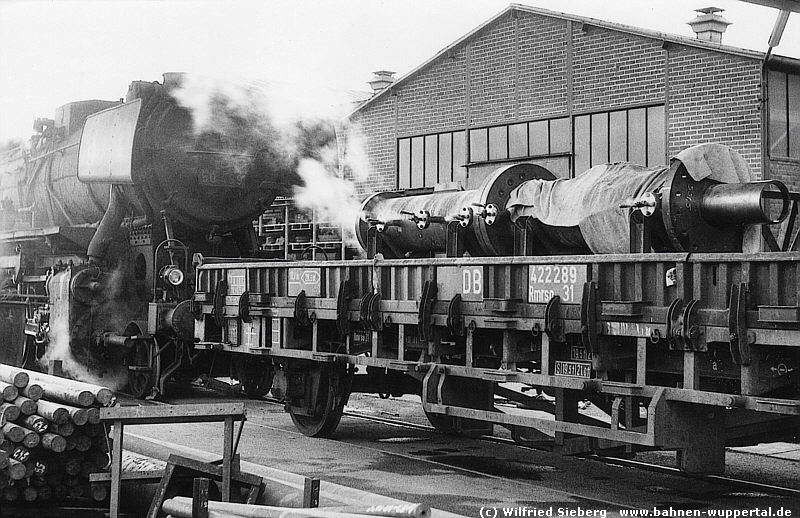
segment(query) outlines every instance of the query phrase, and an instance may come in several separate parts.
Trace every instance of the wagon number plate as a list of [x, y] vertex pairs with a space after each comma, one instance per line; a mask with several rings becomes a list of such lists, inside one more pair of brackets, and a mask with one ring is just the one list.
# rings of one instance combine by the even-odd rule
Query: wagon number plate
[[563, 303], [580, 303], [582, 298], [584, 285], [587, 280], [587, 265], [560, 265], [556, 264], [548, 265], [535, 264], [529, 266], [529, 284], [528, 303], [546, 303], [554, 296], [558, 295]]
[[560, 361], [555, 361], [555, 375], [585, 378], [591, 378], [591, 363]]

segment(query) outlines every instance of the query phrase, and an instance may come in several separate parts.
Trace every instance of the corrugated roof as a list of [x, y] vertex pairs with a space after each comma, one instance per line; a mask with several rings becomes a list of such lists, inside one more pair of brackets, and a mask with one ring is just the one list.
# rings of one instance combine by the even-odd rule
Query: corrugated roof
[[[346, 116], [348, 118], [383, 97], [440, 58], [478, 34], [484, 29], [512, 11], [517, 11], [552, 18], [570, 21], [649, 38], [723, 53], [732, 54], [756, 60], [762, 60], [766, 57], [765, 53], [702, 40], [696, 38], [666, 33], [588, 17], [581, 16], [529, 6], [517, 4], [513, 4], [440, 51], [426, 61], [398, 79], [392, 84], [360, 105]], [[794, 60], [794, 58], [781, 58], [783, 59]], [[800, 60], [796, 60], [800, 65]]]

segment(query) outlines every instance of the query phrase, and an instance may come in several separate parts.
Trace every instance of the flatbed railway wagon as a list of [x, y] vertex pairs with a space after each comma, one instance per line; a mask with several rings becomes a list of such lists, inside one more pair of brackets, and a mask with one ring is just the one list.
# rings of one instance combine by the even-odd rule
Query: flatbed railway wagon
[[[557, 449], [565, 453], [608, 450], [676, 450], [677, 467], [688, 472], [723, 472], [726, 446], [796, 436], [800, 415], [798, 368], [800, 337], [800, 253], [793, 239], [798, 197], [779, 183], [725, 178], [718, 171], [699, 175], [692, 171], [693, 156], [677, 157], [668, 168], [650, 169], [615, 164], [568, 181], [557, 180], [544, 168], [528, 164], [505, 166], [487, 178], [478, 189], [409, 196], [382, 192], [365, 200], [356, 230], [368, 260], [277, 262], [204, 258], [198, 262], [193, 300], [196, 350], [226, 351], [251, 358], [250, 388], [282, 398], [297, 428], [309, 436], [327, 436], [335, 431], [351, 391], [388, 395], [420, 393], [425, 414], [437, 429], [455, 433], [489, 433], [495, 425], [508, 428], [516, 441], [527, 445], [552, 436]], [[572, 226], [551, 219], [559, 210], [569, 218], [587, 217]], [[583, 413], [586, 400], [603, 412]], [[700, 146], [707, 157], [720, 152]], [[498, 398], [517, 404], [497, 406]]]

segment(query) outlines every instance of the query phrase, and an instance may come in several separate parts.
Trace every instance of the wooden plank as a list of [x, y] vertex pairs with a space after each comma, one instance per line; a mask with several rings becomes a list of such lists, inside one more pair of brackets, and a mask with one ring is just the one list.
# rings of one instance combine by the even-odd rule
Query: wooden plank
[[170, 460], [165, 469], [164, 474], [160, 482], [148, 512], [147, 518], [157, 518], [159, 514], [161, 506], [165, 498], [168, 487], [172, 478], [173, 473], [176, 465], [171, 462], [173, 456], [170, 456]]
[[233, 403], [197, 404], [189, 405], [167, 405], [145, 406], [114, 407], [101, 409], [101, 421], [118, 421], [128, 424], [157, 424], [223, 421], [230, 417], [241, 419], [246, 416], [244, 402], [235, 402]]
[[[130, 472], [122, 472], [120, 479], [121, 482], [132, 481], [144, 481], [149, 480], [157, 482], [162, 478], [164, 471], [162, 468], [157, 470], [150, 470]], [[111, 473], [105, 472], [98, 472], [89, 474], [89, 482], [92, 484], [106, 483], [111, 481], [112, 477]]]
[[123, 422], [114, 420], [112, 432], [112, 451], [111, 474], [110, 505], [109, 518], [118, 518], [120, 514], [120, 498], [122, 463], [123, 437]]
[[209, 518], [209, 506], [208, 502], [209, 498], [209, 490], [210, 480], [207, 478], [196, 478], [193, 482], [192, 515], [193, 518]]
[[[168, 459], [168, 463], [180, 467], [189, 469], [206, 475], [215, 479], [222, 479], [223, 471], [222, 466], [195, 459], [174, 454], [171, 454]], [[247, 485], [260, 485], [263, 481], [262, 477], [250, 473], [242, 472], [238, 470], [232, 470], [231, 475], [231, 480]]]
[[231, 481], [233, 454], [233, 418], [229, 417], [225, 419], [224, 429], [223, 452], [222, 475], [222, 501], [229, 502], [231, 494]]
[[319, 507], [320, 479], [316, 478], [304, 477], [304, 484], [303, 503], [302, 507], [307, 508], [315, 508]]

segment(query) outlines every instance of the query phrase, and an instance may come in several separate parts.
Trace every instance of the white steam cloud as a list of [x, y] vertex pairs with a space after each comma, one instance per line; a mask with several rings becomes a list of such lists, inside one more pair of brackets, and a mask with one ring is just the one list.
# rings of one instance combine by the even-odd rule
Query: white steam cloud
[[317, 220], [334, 224], [343, 229], [343, 241], [355, 246], [354, 225], [361, 206], [354, 183], [366, 180], [371, 175], [366, 150], [366, 139], [360, 127], [345, 121], [343, 117], [355, 107], [355, 98], [349, 93], [328, 89], [315, 84], [298, 85], [275, 82], [239, 81], [187, 75], [183, 79], [180, 87], [172, 93], [181, 105], [191, 111], [196, 132], [214, 131], [223, 134], [240, 127], [243, 120], [264, 129], [261, 133], [267, 138], [269, 146], [281, 151], [280, 155], [289, 157], [304, 183], [294, 188], [295, 203], [300, 209], [314, 210]]
[[361, 207], [357, 200], [353, 183], [345, 179], [337, 177], [334, 171], [320, 161], [312, 159], [304, 159], [299, 163], [298, 171], [305, 185], [295, 187], [294, 191], [295, 203], [299, 208], [315, 210], [317, 220], [324, 221], [334, 224], [342, 229], [342, 239], [352, 246], [357, 243], [354, 232], [354, 226]]
[[106, 371], [101, 375], [90, 370], [88, 366], [84, 364], [75, 357], [70, 346], [70, 330], [67, 313], [55, 317], [51, 316], [48, 335], [49, 342], [46, 351], [38, 362], [46, 369], [51, 361], [61, 360], [63, 373], [73, 379], [102, 386], [115, 391], [123, 389], [127, 383], [127, 374], [123, 365], [112, 371]]

